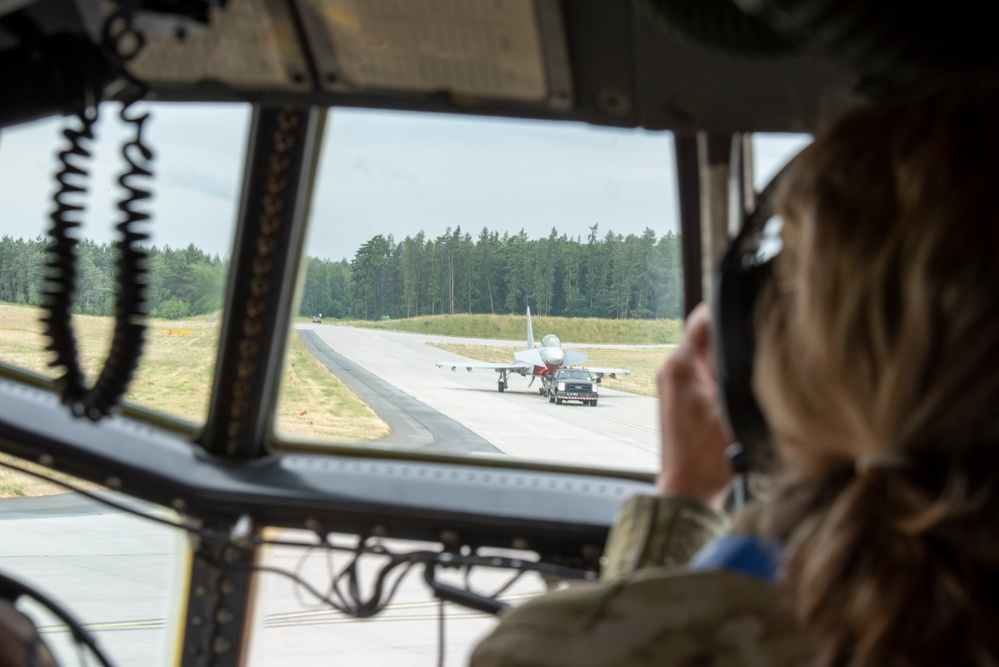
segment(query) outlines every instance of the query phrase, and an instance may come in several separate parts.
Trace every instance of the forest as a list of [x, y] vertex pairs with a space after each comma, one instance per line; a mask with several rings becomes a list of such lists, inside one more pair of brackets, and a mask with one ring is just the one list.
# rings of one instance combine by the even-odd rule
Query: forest
[[[460, 313], [520, 314], [528, 307], [541, 316], [621, 318], [682, 318], [682, 277], [679, 234], [671, 232], [659, 237], [648, 227], [641, 235], [603, 234], [593, 224], [586, 238], [562, 236], [553, 228], [547, 238], [530, 239], [523, 230], [514, 236], [484, 229], [475, 237], [458, 227], [431, 239], [422, 232], [398, 242], [391, 236], [376, 235], [358, 248], [350, 261], [306, 258], [299, 315], [373, 320]], [[147, 247], [148, 314], [153, 317], [176, 319], [215, 312], [221, 305], [228, 259], [210, 255], [192, 244], [184, 249]], [[26, 240], [4, 236], [0, 241], [0, 302], [42, 305], [45, 288], [45, 237]], [[114, 246], [82, 239], [77, 246], [77, 313], [108, 316], [114, 312]]]

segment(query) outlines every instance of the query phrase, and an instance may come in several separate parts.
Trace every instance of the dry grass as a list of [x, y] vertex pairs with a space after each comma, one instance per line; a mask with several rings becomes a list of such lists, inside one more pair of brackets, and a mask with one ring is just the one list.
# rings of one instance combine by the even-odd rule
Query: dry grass
[[[657, 396], [655, 373], [668, 356], [672, 348], [663, 347], [622, 349], [573, 347], [572, 349], [586, 353], [589, 357], [584, 365], [595, 367], [613, 367], [629, 369], [633, 373], [615, 380], [608, 377], [604, 378], [601, 386], [649, 396]], [[433, 344], [435, 347], [477, 360], [495, 363], [502, 363], [511, 361], [513, 357], [513, 349], [508, 347], [495, 347], [475, 345]]]
[[[54, 374], [47, 364], [52, 355], [43, 349], [42, 327], [39, 321], [40, 310], [32, 307], [0, 304], [0, 360], [18, 366], [53, 377]], [[98, 355], [106, 352], [109, 341], [111, 319], [81, 316], [74, 319], [77, 335], [80, 340], [81, 362], [90, 373], [97, 367], [94, 361]]]
[[[214, 317], [178, 321], [151, 320], [147, 332], [143, 358], [126, 400], [196, 423], [203, 421], [207, 413], [209, 393], [214, 366], [219, 323]], [[0, 360], [55, 378], [56, 372], [47, 365], [52, 355], [45, 351], [39, 310], [35, 308], [0, 304]], [[110, 344], [113, 322], [112, 318], [89, 316], [74, 316], [74, 323], [81, 365], [92, 383], [104, 362]], [[163, 331], [189, 331], [189, 335], [171, 335]]]
[[11, 464], [41, 473], [51, 478], [69, 483], [75, 486], [88, 489], [101, 488], [97, 485], [62, 473], [55, 472], [41, 466], [7, 454], [0, 454], [0, 498], [45, 496], [64, 493], [68, 490], [60, 485], [8, 467], [3, 464]]
[[[129, 401], [193, 423], [202, 423], [206, 419], [215, 364], [220, 318], [216, 316], [177, 321], [150, 320], [143, 359], [127, 397]], [[285, 378], [277, 412], [277, 429], [305, 438], [345, 441], [363, 441], [380, 437], [388, 431], [386, 425], [332, 374], [308, 353], [295, 334], [291, 335]], [[31, 307], [0, 304], [0, 360], [54, 378], [57, 374], [47, 364], [52, 355], [45, 351], [39, 310]], [[74, 324], [79, 342], [81, 364], [92, 382], [103, 362], [110, 343], [112, 319], [92, 316], [75, 316]], [[37, 495], [61, 492], [60, 486], [52, 488], [35, 479], [6, 471], [0, 478], [0, 496]], [[164, 331], [190, 331], [183, 335], [169, 334]]]
[[[682, 320], [634, 320], [587, 318], [545, 317], [534, 315], [532, 319], [532, 327], [537, 341], [541, 336], [551, 333], [558, 335], [561, 340], [578, 343], [601, 344], [659, 345], [677, 343], [682, 335], [683, 324]], [[365, 321], [344, 322], [343, 325], [434, 335], [512, 340], [526, 340], [526, 315], [457, 314], [449, 316], [438, 316], [369, 322]]]
[[279, 431], [308, 438], [365, 441], [381, 437], [387, 434], [389, 429], [383, 421], [330, 373], [305, 347], [297, 335], [293, 333], [285, 368], [285, 377], [278, 406], [277, 427]]

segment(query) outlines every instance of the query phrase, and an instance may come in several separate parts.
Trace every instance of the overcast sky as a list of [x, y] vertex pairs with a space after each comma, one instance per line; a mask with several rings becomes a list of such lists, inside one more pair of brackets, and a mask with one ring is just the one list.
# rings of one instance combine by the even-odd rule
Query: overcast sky
[[[600, 128], [580, 124], [481, 119], [444, 115], [336, 109], [328, 125], [316, 187], [307, 254], [330, 259], [351, 258], [359, 245], [376, 234], [393, 234], [397, 242], [422, 230], [431, 238], [456, 225], [476, 236], [483, 227], [513, 234], [524, 228], [532, 239], [548, 235], [552, 227], [571, 236], [586, 236], [591, 225], [598, 224], [600, 233], [639, 234], [648, 226], [661, 235], [678, 227], [672, 136], [668, 133]], [[191, 243], [224, 257], [229, 254], [249, 113], [244, 105], [160, 105], [147, 105], [152, 114], [148, 140], [156, 152], [152, 233], [154, 245], [184, 247]], [[31, 238], [45, 233], [50, 210], [55, 157], [64, 120], [53, 119], [0, 131], [0, 235]], [[125, 135], [114, 107], [105, 105], [98, 133], [100, 139], [92, 169], [90, 208], [83, 236], [103, 242], [111, 240], [118, 213], [112, 208], [120, 162], [116, 151]], [[757, 144], [757, 181], [763, 181], [808, 139], [804, 136], [763, 137]]]

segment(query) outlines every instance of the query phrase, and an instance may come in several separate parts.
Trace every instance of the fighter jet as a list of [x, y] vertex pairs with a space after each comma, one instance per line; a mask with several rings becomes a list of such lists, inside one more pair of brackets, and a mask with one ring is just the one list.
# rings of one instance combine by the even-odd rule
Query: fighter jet
[[[527, 307], [527, 349], [515, 352], [513, 363], [503, 364], [472, 361], [436, 361], [436, 367], [449, 367], [453, 372], [462, 367], [470, 372], [474, 369], [491, 369], [500, 374], [497, 391], [502, 392], [508, 387], [508, 375], [513, 374], [531, 377], [529, 388], [536, 378], [550, 376], [560, 368], [580, 365], [589, 357], [585, 354], [577, 351], [563, 349], [560, 339], [554, 334], [545, 335], [539, 345], [534, 342], [530, 308]], [[615, 379], [619, 375], [629, 375], [631, 370], [619, 368], [601, 368], [587, 367], [591, 374], [595, 375], [599, 383], [605, 374]], [[543, 386], [538, 392], [544, 393]]]

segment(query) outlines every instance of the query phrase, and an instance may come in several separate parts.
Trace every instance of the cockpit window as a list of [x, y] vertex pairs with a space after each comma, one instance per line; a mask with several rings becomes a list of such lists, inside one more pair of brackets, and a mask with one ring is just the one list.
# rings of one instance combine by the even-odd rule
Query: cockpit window
[[[566, 458], [535, 428], [538, 409], [547, 410], [545, 382], [561, 367], [586, 367], [601, 382], [599, 407], [631, 427], [633, 445], [619, 457], [577, 455], [575, 463], [598, 468], [656, 469], [654, 374], [682, 330], [683, 284], [671, 134], [536, 122], [337, 109], [332, 111], [315, 188], [298, 304], [275, 421], [281, 443], [350, 443], [354, 446], [562, 462]], [[248, 121], [247, 106], [152, 105], [148, 142], [156, 152], [151, 205], [147, 352], [127, 400], [197, 424], [205, 419], [221, 318], [221, 301], [231, 250]], [[63, 119], [6, 129], [0, 154], [0, 182], [5, 182], [5, 215], [0, 223], [0, 360], [53, 376], [39, 325], [47, 218], [58, 149]], [[102, 364], [111, 328], [114, 202], [123, 195], [112, 183], [122, 164], [117, 149], [127, 129], [117, 123], [114, 106], [104, 105], [89, 177], [86, 224], [79, 233], [79, 277], [75, 317], [83, 364], [92, 380]], [[603, 438], [600, 423], [583, 423], [572, 410], [549, 410], [544, 419], [582, 441]], [[779, 136], [757, 148], [758, 175], [803, 141]], [[392, 418], [410, 400], [435, 418], [427, 422]], [[525, 429], [492, 429], [496, 417]]]
[[812, 141], [811, 134], [756, 134], [753, 138], [754, 176], [754, 183], [757, 190], [761, 190], [777, 173], [786, 163]]
[[[658, 463], [654, 451], [655, 408], [652, 375], [679, 337], [683, 288], [671, 134], [558, 123], [335, 109], [331, 113], [315, 190], [298, 311], [288, 349], [307, 351], [313, 379], [302, 380], [300, 362], [289, 361], [285, 389], [308, 384], [312, 389], [279, 404], [276, 431], [289, 444], [346, 440], [362, 447], [565, 464], [566, 458], [550, 431], [579, 443], [606, 441], [607, 420], [578, 416], [579, 401], [563, 409], [547, 399], [548, 386], [558, 368], [580, 365], [629, 370], [631, 375], [604, 376], [598, 407], [629, 425], [632, 443], [619, 458], [574, 446], [573, 463], [590, 467], [652, 471]], [[368, 407], [354, 415], [341, 408], [352, 394]], [[421, 419], [397, 419], [396, 413], [419, 406]], [[335, 431], [358, 420], [366, 423], [345, 438]]]
[[[138, 207], [152, 214], [151, 222], [136, 225], [136, 230], [149, 234], [147, 268], [149, 320], [144, 355], [126, 400], [196, 424], [205, 420], [216, 354], [223, 297], [232, 242], [247, 133], [248, 107], [241, 105], [181, 105], [147, 104], [137, 107], [151, 113], [143, 140], [154, 152], [152, 179], [137, 179], [136, 184], [153, 195]], [[45, 289], [47, 238], [58, 152], [67, 146], [61, 130], [76, 121], [60, 118], [4, 129], [0, 150], [0, 181], [3, 185], [4, 211], [0, 224], [0, 361], [54, 377], [40, 322]], [[125, 165], [119, 149], [132, 130], [118, 120], [116, 105], [104, 104], [95, 130], [96, 140], [88, 144], [94, 158], [78, 161], [88, 176], [76, 182], [87, 185], [88, 194], [72, 200], [86, 207], [82, 228], [76, 231], [78, 273], [73, 325], [78, 338], [80, 362], [92, 385], [104, 362], [111, 336], [115, 289], [115, 226], [122, 217], [115, 205], [127, 195], [116, 182]]]

